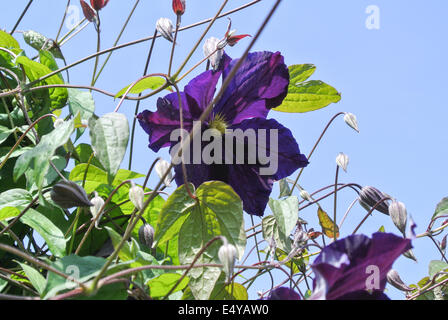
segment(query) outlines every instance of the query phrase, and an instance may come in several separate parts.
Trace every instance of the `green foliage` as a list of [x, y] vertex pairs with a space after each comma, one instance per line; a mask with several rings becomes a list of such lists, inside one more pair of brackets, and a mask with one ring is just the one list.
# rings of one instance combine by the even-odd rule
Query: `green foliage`
[[341, 97], [340, 93], [331, 86], [321, 81], [316, 80], [306, 81], [315, 71], [315, 65], [305, 64], [303, 65], [293, 65], [289, 67], [290, 77], [290, 84], [288, 88], [288, 94], [281, 105], [273, 110], [277, 111], [291, 113], [301, 113], [313, 111], [326, 107], [332, 103], [336, 103], [340, 101]]
[[[166, 84], [166, 80], [162, 78], [158, 77], [148, 77], [141, 80], [136, 83], [135, 84], [129, 92], [131, 94], [137, 94], [141, 93], [146, 90], [155, 90], [160, 88]], [[131, 84], [120, 90], [115, 96], [115, 98], [117, 98], [123, 96], [132, 84]]]

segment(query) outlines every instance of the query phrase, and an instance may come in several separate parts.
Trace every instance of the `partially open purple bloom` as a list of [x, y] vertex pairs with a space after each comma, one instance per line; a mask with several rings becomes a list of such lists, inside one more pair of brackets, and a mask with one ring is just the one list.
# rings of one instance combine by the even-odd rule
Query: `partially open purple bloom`
[[271, 291], [270, 295], [266, 298], [263, 300], [300, 300], [300, 295], [292, 289], [287, 287], [281, 287]]
[[412, 248], [410, 239], [399, 237], [393, 234], [383, 233], [374, 233], [371, 239], [363, 235], [353, 235], [335, 242], [324, 248], [311, 267], [316, 275], [314, 283], [314, 288], [311, 299], [341, 300], [365, 300], [369, 299], [380, 300], [389, 299], [383, 292], [385, 288], [387, 280], [387, 274], [391, 268], [395, 260], [403, 253]]
[[[223, 142], [226, 138], [233, 141], [233, 148], [225, 148], [224, 144], [219, 161], [207, 164], [202, 161], [190, 161], [186, 166], [189, 181], [197, 187], [207, 181], [218, 180], [229, 184], [242, 199], [245, 212], [262, 217], [272, 189], [273, 183], [290, 175], [299, 168], [304, 167], [308, 164], [306, 157], [300, 153], [299, 147], [291, 132], [273, 119], [266, 119], [270, 109], [279, 106], [287, 94], [289, 79], [288, 69], [281, 54], [269, 52], [250, 53], [235, 75], [219, 101], [214, 106], [213, 111], [203, 125], [203, 130], [214, 129], [220, 134]], [[190, 132], [193, 126], [193, 122], [199, 120], [202, 113], [213, 100], [218, 82], [222, 75], [224, 81], [237, 61], [224, 54], [216, 71], [209, 70], [194, 78], [185, 88], [181, 95], [184, 124], [184, 129]], [[149, 135], [149, 147], [156, 152], [163, 147], [174, 147], [178, 141], [172, 141], [171, 133], [180, 127], [179, 103], [177, 93], [173, 93], [158, 99], [156, 112], [144, 111], [138, 115], [139, 123]], [[257, 150], [263, 149], [267, 156], [275, 156], [277, 160], [275, 174], [260, 174], [260, 170], [270, 166], [265, 163], [247, 161], [252, 155], [253, 147]], [[229, 132], [236, 132], [239, 128], [242, 132], [255, 131], [252, 142], [246, 137], [241, 140], [229, 136]], [[178, 185], [184, 184], [181, 165], [176, 165], [175, 170], [176, 174], [175, 179]], [[278, 132], [274, 149], [271, 140], [270, 132]], [[244, 153], [236, 155], [236, 146], [242, 146]], [[191, 151], [190, 156], [191, 160], [196, 156]], [[264, 137], [259, 133], [265, 131]], [[203, 142], [201, 151], [205, 147]]]

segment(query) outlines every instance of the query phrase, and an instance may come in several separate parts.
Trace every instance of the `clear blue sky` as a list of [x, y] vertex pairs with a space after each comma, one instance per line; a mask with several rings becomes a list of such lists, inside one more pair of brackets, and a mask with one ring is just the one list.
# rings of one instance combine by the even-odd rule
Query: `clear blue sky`
[[[361, 132], [357, 134], [340, 119], [331, 128], [301, 178], [301, 185], [311, 192], [322, 186], [334, 183], [335, 157], [340, 151], [350, 156], [349, 172], [341, 174], [341, 181], [374, 186], [404, 202], [417, 224], [419, 233], [424, 232], [438, 201], [448, 194], [446, 183], [447, 178], [448, 138], [445, 127], [448, 116], [445, 99], [447, 64], [446, 17], [448, 3], [444, 0], [394, 0], [344, 1], [321, 0], [312, 1], [284, 0], [268, 27], [253, 50], [282, 51], [287, 64], [314, 63], [318, 68], [312, 79], [322, 80], [336, 87], [342, 94], [341, 102], [319, 111], [305, 114], [283, 114], [273, 112], [269, 115], [291, 129], [304, 153], [308, 153], [328, 120], [339, 111], [348, 111], [357, 115]], [[145, 43], [115, 52], [108, 66], [96, 85], [114, 93], [141, 76], [149, 43]], [[155, 23], [160, 16], [174, 19], [171, 9], [171, 0], [155, 1], [142, 0], [120, 43], [145, 37], [153, 34]], [[23, 30], [34, 29], [50, 37], [55, 37], [66, 2], [59, 0], [36, 0], [18, 29]], [[429, 239], [421, 239], [414, 242], [418, 264], [402, 257], [394, 265], [406, 283], [412, 283], [426, 276], [429, 260], [441, 258]], [[101, 11], [103, 48], [111, 47], [134, 1], [112, 1]], [[233, 15], [233, 26], [241, 33], [254, 34], [274, 1], [265, 0], [249, 9]], [[62, 49], [69, 63], [92, 53], [97, 45], [94, 27], [90, 25]], [[221, 2], [215, 0], [187, 0], [187, 12], [183, 18], [183, 26], [212, 16]], [[138, 127], [134, 170], [144, 173], [156, 155], [147, 148], [147, 135]], [[165, 41], [158, 41], [150, 68], [151, 72], [166, 72], [170, 45]], [[10, 29], [28, 0], [21, 0], [2, 8], [0, 27]], [[178, 66], [204, 26], [181, 34], [174, 65]], [[384, 225], [387, 231], [398, 233], [388, 217], [376, 212], [361, 230], [369, 235]], [[88, 84], [93, 61], [70, 70], [71, 84]], [[376, 5], [380, 10], [380, 30], [370, 30], [365, 27], [366, 9], [370, 5]], [[96, 111], [99, 115], [113, 111], [118, 101], [95, 93]], [[341, 232], [345, 235], [349, 234], [366, 213], [357, 205]], [[338, 211], [341, 216], [355, 195], [351, 190], [340, 192]], [[217, 22], [209, 35], [220, 38], [225, 32], [228, 21], [224, 19]], [[244, 39], [239, 45], [226, 51], [231, 57], [239, 57], [249, 41]], [[304, 219], [315, 223], [316, 209], [300, 212]], [[131, 118], [136, 103], [127, 102], [120, 108]], [[142, 107], [154, 110], [155, 99], [143, 101]], [[389, 287], [388, 292], [392, 298], [402, 298], [401, 292]], [[255, 290], [267, 290], [271, 283], [267, 281], [258, 283]], [[247, 2], [240, 0], [232, 0], [226, 9], [234, 8]], [[332, 211], [332, 198], [322, 204], [327, 211]], [[193, 58], [192, 64], [202, 59], [202, 47]], [[279, 273], [277, 280], [284, 279]], [[64, 27], [63, 34], [69, 30]]]

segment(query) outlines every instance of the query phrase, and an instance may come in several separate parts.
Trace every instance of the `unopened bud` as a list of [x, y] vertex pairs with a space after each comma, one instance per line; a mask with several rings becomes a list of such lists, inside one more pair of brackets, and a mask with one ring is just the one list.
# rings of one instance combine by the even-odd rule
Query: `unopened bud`
[[301, 188], [300, 193], [301, 198], [307, 201], [312, 202], [313, 200], [310, 195], [306, 190], [302, 189]]
[[91, 203], [94, 205], [90, 208], [90, 211], [92, 215], [95, 220], [95, 227], [98, 228], [99, 222], [102, 216], [103, 212], [103, 210], [101, 210], [105, 203], [105, 201], [100, 197], [96, 191], [95, 192], [95, 196], [91, 199]]
[[440, 247], [443, 252], [447, 251], [446, 250], [447, 241], [447, 237], [448, 235], [445, 235], [440, 244]]
[[387, 274], [387, 280], [389, 284], [390, 284], [399, 290], [404, 291], [413, 291], [413, 289], [407, 286], [402, 280], [399, 275], [397, 271], [393, 269], [391, 269]]
[[33, 30], [23, 31], [23, 37], [26, 43], [32, 47], [37, 50], [46, 50], [51, 52], [55, 58], [63, 59], [62, 53], [57, 43], [53, 40], [48, 38], [41, 34]]
[[186, 1], [184, 0], [173, 0], [172, 5], [173, 10], [176, 15], [182, 15], [185, 13], [186, 5]]
[[110, 0], [90, 0], [91, 6], [97, 11], [101, 10], [102, 8], [106, 6], [109, 1]]
[[409, 259], [413, 260], [417, 262], [417, 259], [414, 254], [412, 250], [412, 249], [409, 250], [403, 253], [403, 257], [404, 256]]
[[80, 0], [81, 8], [82, 6], [83, 13], [85, 17], [89, 22], [94, 22], [97, 26], [98, 19], [97, 14], [92, 7], [87, 4], [84, 0]]
[[223, 50], [219, 50], [218, 48], [218, 44], [220, 40], [214, 37], [210, 37], [212, 38], [207, 39], [205, 43], [203, 48], [205, 57], [209, 57], [209, 60], [213, 69], [213, 70], [217, 70], [220, 64], [223, 54]]
[[138, 232], [139, 240], [140, 243], [147, 246], [148, 248], [152, 248], [152, 246], [154, 238], [154, 233], [155, 233], [154, 229], [150, 224], [146, 223], [142, 226], [141, 226]]
[[393, 222], [398, 229], [399, 229], [404, 235], [406, 231], [407, 217], [407, 211], [405, 205], [401, 202], [395, 200], [390, 204], [389, 209], [389, 214]]
[[[389, 197], [386, 194], [371, 186], [363, 187], [359, 195], [359, 200], [361, 205], [368, 211], [379, 202], [383, 199]], [[389, 202], [390, 201], [386, 200], [381, 202], [377, 207], [376, 205], [376, 210], [384, 214], [389, 215]]]
[[140, 187], [134, 184], [136, 183], [132, 182], [131, 183], [131, 187], [129, 190], [129, 197], [130, 201], [134, 204], [135, 208], [139, 210], [140, 212], [143, 208], [144, 200], [144, 190]]
[[55, 204], [64, 209], [68, 209], [74, 207], [89, 207], [93, 205], [89, 200], [85, 190], [73, 181], [62, 181], [54, 185], [50, 194], [51, 199]]
[[355, 115], [351, 113], [345, 113], [344, 119], [345, 123], [359, 133], [360, 132], [358, 126], [357, 119]]
[[336, 164], [346, 172], [347, 172], [347, 168], [349, 163], [349, 157], [345, 154], [340, 152], [336, 158]]
[[64, 122], [64, 120], [59, 118], [55, 120], [54, 123], [54, 128], [56, 128], [63, 124]]
[[229, 281], [233, 273], [234, 266], [237, 258], [237, 250], [234, 245], [228, 243], [226, 238], [223, 239], [224, 244], [219, 248], [218, 255], [219, 259], [223, 265], [223, 268], [228, 280]]
[[293, 247], [295, 248], [299, 248], [305, 246], [309, 238], [307, 233], [302, 230], [301, 228], [297, 228], [297, 229], [294, 235]]
[[172, 178], [173, 178], [172, 173], [170, 169], [170, 164], [165, 160], [161, 159], [156, 163], [155, 168], [156, 172], [160, 179], [162, 179], [166, 172], [169, 170], [169, 172], [166, 177], [164, 181], [165, 185], [168, 187], [170, 186]]
[[174, 41], [173, 34], [174, 29], [173, 24], [171, 20], [167, 18], [161, 18], [157, 21], [156, 26], [156, 28], [159, 33], [166, 39], [171, 42], [173, 42]]

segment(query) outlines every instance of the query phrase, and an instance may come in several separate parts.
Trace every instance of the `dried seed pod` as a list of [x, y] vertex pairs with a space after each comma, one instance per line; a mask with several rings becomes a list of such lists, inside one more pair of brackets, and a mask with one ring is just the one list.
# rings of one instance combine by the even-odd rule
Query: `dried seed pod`
[[[370, 186], [365, 186], [367, 187], [363, 187], [359, 195], [359, 201], [362, 206], [368, 211], [380, 201], [380, 200], [389, 196], [375, 188]], [[389, 215], [389, 201], [387, 200], [380, 203], [376, 208], [376, 210], [384, 214]]]
[[60, 207], [64, 209], [68, 209], [74, 207], [89, 207], [94, 205], [89, 201], [87, 194], [84, 189], [73, 181], [67, 181], [61, 181], [54, 185], [50, 194], [51, 199]]
[[155, 232], [153, 227], [150, 224], [146, 223], [142, 226], [141, 226], [138, 232], [139, 240], [140, 243], [147, 246], [148, 248], [152, 248], [154, 237]]

